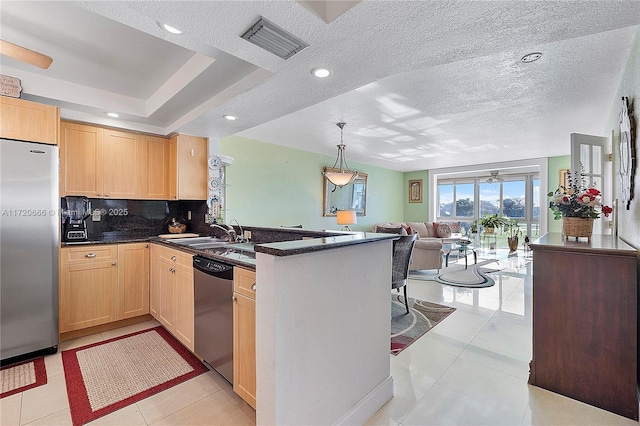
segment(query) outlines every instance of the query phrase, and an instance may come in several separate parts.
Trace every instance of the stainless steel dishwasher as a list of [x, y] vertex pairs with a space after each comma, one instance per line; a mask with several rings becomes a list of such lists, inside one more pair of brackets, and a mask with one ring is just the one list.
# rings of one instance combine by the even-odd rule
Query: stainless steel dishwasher
[[233, 266], [214, 260], [194, 255], [193, 261], [194, 271], [194, 301], [195, 331], [194, 340], [195, 352], [208, 364], [232, 384], [233, 381]]

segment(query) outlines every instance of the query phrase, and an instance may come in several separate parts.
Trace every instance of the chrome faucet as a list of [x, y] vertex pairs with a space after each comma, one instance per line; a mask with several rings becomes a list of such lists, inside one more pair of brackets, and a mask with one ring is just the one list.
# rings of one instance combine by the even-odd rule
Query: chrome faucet
[[225, 233], [229, 242], [237, 242], [237, 235], [235, 231], [232, 226], [224, 224], [218, 224], [214, 223], [209, 225], [212, 228], [217, 228], [223, 230]]
[[229, 221], [231, 222], [235, 222], [239, 229], [240, 233], [239, 235], [236, 235], [236, 242], [244, 243], [248, 242], [248, 239], [244, 237], [244, 232], [242, 227], [236, 219], [233, 219]]

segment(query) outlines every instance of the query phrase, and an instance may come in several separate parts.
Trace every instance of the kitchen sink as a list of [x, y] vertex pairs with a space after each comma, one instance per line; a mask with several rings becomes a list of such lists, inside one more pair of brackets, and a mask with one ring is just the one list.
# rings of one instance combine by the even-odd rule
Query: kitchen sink
[[238, 250], [249, 251], [254, 251], [254, 247], [255, 243], [231, 243], [226, 246], [229, 248]]
[[193, 237], [191, 238], [181, 238], [169, 240], [169, 242], [195, 249], [202, 250], [224, 247], [226, 248], [245, 251], [253, 251], [254, 243], [237, 243], [214, 237]]
[[177, 244], [191, 247], [196, 248], [211, 248], [226, 245], [232, 244], [233, 243], [226, 240], [214, 237], [193, 237], [191, 238], [181, 238], [168, 240], [169, 242]]

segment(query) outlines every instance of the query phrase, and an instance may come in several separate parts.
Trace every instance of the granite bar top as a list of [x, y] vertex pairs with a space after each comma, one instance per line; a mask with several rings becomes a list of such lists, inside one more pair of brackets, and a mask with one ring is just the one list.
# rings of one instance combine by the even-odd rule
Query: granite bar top
[[289, 256], [315, 252], [353, 245], [374, 242], [384, 240], [391, 240], [396, 239], [400, 236], [393, 234], [385, 234], [366, 232], [354, 232], [349, 234], [326, 237], [264, 244], [255, 245], [254, 249], [256, 252], [263, 253], [275, 256]]
[[315, 252], [353, 245], [398, 238], [396, 234], [381, 234], [366, 232], [316, 231], [297, 228], [275, 228], [248, 226], [242, 230], [249, 230], [257, 236], [269, 236], [275, 238], [279, 237], [285, 241], [265, 243], [256, 241], [252, 250], [224, 246], [216, 248], [201, 250], [174, 243], [170, 240], [144, 234], [134, 233], [105, 233], [96, 239], [79, 242], [62, 242], [60, 246], [71, 246], [101, 244], [117, 244], [139, 242], [151, 242], [161, 244], [174, 249], [220, 261], [252, 269], [256, 268], [255, 251], [275, 256], [289, 256]]

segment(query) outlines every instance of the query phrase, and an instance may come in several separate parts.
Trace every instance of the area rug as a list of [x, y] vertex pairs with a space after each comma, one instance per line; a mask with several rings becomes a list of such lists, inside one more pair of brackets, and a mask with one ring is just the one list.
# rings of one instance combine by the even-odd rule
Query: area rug
[[409, 298], [409, 305], [410, 311], [407, 315], [403, 295], [391, 293], [391, 354], [397, 355], [456, 310], [456, 308], [445, 306], [430, 302]]
[[72, 420], [74, 425], [82, 425], [124, 407], [192, 378], [207, 371], [207, 367], [160, 326], [83, 347], [62, 352], [62, 356]]
[[0, 375], [1, 391], [0, 398], [2, 398], [34, 388], [43, 385], [47, 383], [47, 377], [44, 359], [45, 358], [41, 357], [36, 359], [4, 367], [0, 370]]
[[452, 286], [474, 288], [481, 288], [493, 286], [496, 282], [486, 274], [503, 270], [506, 266], [505, 262], [493, 259], [478, 262], [477, 264], [470, 265], [465, 270], [463, 265], [455, 264], [443, 269], [438, 273], [435, 271], [410, 271], [409, 279], [414, 279], [426, 281], [433, 281]]

